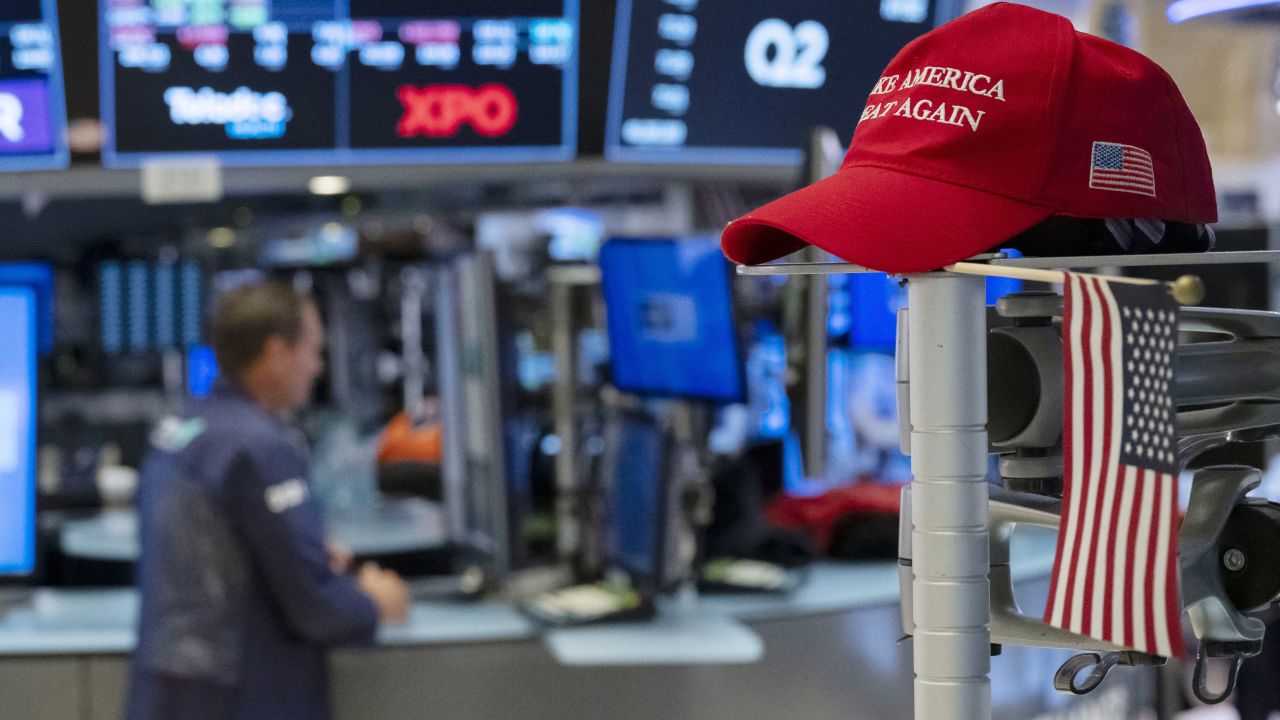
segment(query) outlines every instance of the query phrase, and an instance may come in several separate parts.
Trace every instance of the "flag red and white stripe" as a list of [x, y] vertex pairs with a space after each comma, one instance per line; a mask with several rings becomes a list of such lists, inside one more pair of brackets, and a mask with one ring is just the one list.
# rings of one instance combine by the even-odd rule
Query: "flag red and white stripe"
[[1064, 290], [1064, 490], [1057, 553], [1044, 620], [1050, 625], [1106, 642], [1165, 657], [1186, 655], [1180, 628], [1181, 606], [1177, 559], [1177, 484], [1175, 410], [1172, 395], [1177, 306], [1163, 287], [1111, 284], [1099, 279], [1067, 274]]

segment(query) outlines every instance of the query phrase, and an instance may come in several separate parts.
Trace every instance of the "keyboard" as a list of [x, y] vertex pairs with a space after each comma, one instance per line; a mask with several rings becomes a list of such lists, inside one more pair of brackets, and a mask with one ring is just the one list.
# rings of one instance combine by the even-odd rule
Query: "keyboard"
[[526, 613], [543, 622], [556, 625], [571, 625], [620, 620], [647, 619], [653, 615], [652, 605], [643, 601], [639, 593], [630, 589], [617, 589], [601, 583], [574, 586], [540, 594], [522, 604], [522, 608]]
[[772, 563], [747, 559], [719, 559], [708, 562], [702, 569], [699, 580], [700, 589], [723, 592], [783, 592], [793, 589], [796, 583], [794, 576], [787, 569]]

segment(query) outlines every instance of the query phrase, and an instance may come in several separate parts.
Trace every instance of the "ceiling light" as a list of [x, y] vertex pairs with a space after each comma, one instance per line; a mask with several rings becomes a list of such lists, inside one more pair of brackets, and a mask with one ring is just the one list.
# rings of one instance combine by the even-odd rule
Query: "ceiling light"
[[1167, 8], [1166, 15], [1170, 22], [1177, 23], [1208, 15], [1277, 4], [1276, 0], [1174, 0]]
[[209, 230], [207, 234], [207, 241], [210, 246], [219, 249], [225, 249], [234, 245], [236, 240], [236, 231], [229, 227], [216, 227]]

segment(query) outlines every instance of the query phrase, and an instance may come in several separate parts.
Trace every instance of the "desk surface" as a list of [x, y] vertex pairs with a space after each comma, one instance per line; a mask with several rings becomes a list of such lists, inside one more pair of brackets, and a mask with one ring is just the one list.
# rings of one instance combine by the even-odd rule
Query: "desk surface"
[[[114, 589], [66, 590], [40, 589], [15, 603], [0, 618], [0, 655], [128, 654], [135, 646], [138, 594], [131, 588]], [[377, 643], [381, 646], [393, 646], [515, 640], [535, 637], [535, 626], [511, 607], [499, 603], [483, 602], [460, 604], [437, 602], [414, 602], [406, 624], [385, 626], [379, 630]]]
[[[14, 595], [0, 618], [0, 655], [49, 654], [118, 654], [130, 652], [134, 646], [138, 598], [133, 588], [68, 590], [48, 588]], [[774, 618], [828, 611], [839, 611], [867, 604], [882, 604], [897, 601], [896, 563], [847, 564], [824, 562], [815, 564], [808, 583], [789, 596], [706, 596], [696, 599], [697, 618], [716, 618], [709, 632], [733, 645], [732, 656], [752, 655], [751, 640], [722, 620]], [[415, 602], [406, 625], [384, 627], [379, 634], [379, 644], [387, 646], [518, 640], [536, 638], [540, 629], [512, 607], [501, 603]], [[625, 624], [590, 627], [584, 636], [575, 631], [565, 631], [566, 657], [577, 657], [578, 638], [623, 634], [629, 646], [671, 636], [672, 624]], [[685, 609], [681, 628], [687, 632], [693, 627]], [[670, 602], [659, 605], [662, 616], [674, 613]], [[652, 659], [658, 656], [650, 649], [639, 653]], [[704, 652], [713, 655], [721, 651], [712, 648]], [[679, 647], [670, 652], [685, 653]]]
[[695, 604], [685, 607], [678, 601], [660, 605], [657, 617], [646, 623], [622, 623], [550, 630], [544, 637], [544, 643], [555, 659], [565, 665], [576, 666], [677, 665], [738, 664], [758, 662], [764, 654], [763, 642], [757, 634], [735, 618]]
[[[897, 603], [898, 592], [896, 562], [853, 563], [818, 562], [811, 567], [807, 582], [788, 595], [718, 595], [698, 597], [692, 607], [675, 601], [659, 603], [659, 620], [653, 623], [609, 625], [547, 633], [548, 648], [567, 664], [646, 664], [716, 662], [750, 662], [758, 653], [758, 638], [740, 622], [767, 621]], [[0, 655], [128, 654], [136, 641], [137, 593], [131, 588], [67, 590], [46, 588], [12, 593], [0, 599]], [[539, 628], [510, 606], [494, 602], [415, 602], [407, 624], [382, 628], [377, 639], [381, 647], [522, 640], [538, 638]], [[1028, 533], [1014, 543], [1014, 577], [1018, 582], [1045, 576], [1052, 570], [1054, 533], [1044, 531]], [[619, 654], [621, 646], [631, 649]]]

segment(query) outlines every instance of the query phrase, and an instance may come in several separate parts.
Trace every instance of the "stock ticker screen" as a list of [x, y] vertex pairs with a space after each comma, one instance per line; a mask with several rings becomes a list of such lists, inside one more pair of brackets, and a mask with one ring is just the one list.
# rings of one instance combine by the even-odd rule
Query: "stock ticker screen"
[[227, 165], [431, 162], [504, 162], [569, 160], [576, 150], [578, 0], [101, 0], [102, 115], [109, 132], [103, 162], [115, 166], [135, 166], [148, 156], [183, 154], [216, 155]]
[[0, 5], [0, 171], [53, 169], [67, 166], [69, 158], [65, 137], [66, 112], [57, 29], [55, 0], [4, 0]]
[[847, 146], [858, 116], [881, 71], [904, 44], [955, 16], [954, 0], [788, 0], [618, 0], [606, 141], [606, 158], [619, 161], [799, 164], [811, 132], [817, 126], [833, 127]]

